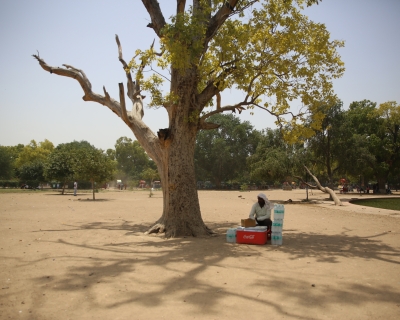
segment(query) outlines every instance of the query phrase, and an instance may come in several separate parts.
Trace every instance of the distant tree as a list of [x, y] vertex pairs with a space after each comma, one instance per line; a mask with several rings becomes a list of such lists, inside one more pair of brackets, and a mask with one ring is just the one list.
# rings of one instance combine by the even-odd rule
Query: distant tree
[[44, 163], [40, 160], [35, 160], [37, 161], [32, 161], [21, 166], [18, 170], [19, 174], [19, 178], [29, 184], [30, 182], [30, 184], [34, 183], [33, 187], [37, 187], [37, 186], [45, 181], [44, 172]]
[[154, 169], [148, 168], [146, 168], [142, 173], [143, 180], [144, 179], [150, 181], [150, 185], [152, 185], [153, 181], [159, 179], [160, 179], [160, 177], [158, 171]]
[[22, 166], [31, 162], [39, 161], [44, 163], [46, 161], [47, 157], [51, 152], [54, 148], [54, 144], [47, 140], [38, 143], [37, 144], [35, 140], [31, 140], [30, 144], [26, 145], [19, 153], [16, 159], [15, 164], [16, 168], [20, 168]]
[[263, 132], [257, 147], [256, 152], [247, 159], [247, 164], [249, 167], [251, 175], [251, 179], [255, 181], [278, 181], [282, 182], [287, 179], [291, 179], [295, 175], [301, 175], [304, 171], [303, 164], [308, 162], [309, 160], [307, 151], [302, 143], [293, 144], [286, 142], [281, 132], [278, 129], [274, 130], [268, 129]]
[[79, 161], [78, 156], [78, 150], [88, 148], [92, 148], [89, 142], [85, 141], [74, 141], [74, 142], [62, 144], [59, 145], [49, 154], [45, 163], [44, 170], [45, 177], [50, 180], [54, 180], [58, 181], [62, 183], [62, 195], [65, 191], [65, 185], [69, 182], [73, 180], [75, 174], [74, 167], [75, 163]]
[[384, 187], [387, 182], [389, 177], [398, 174], [399, 170], [400, 155], [399, 142], [399, 129], [400, 123], [399, 119], [400, 109], [396, 102], [388, 102], [381, 104], [378, 108], [376, 103], [368, 100], [362, 100], [364, 101], [352, 102], [345, 114], [344, 122], [341, 128], [342, 131], [351, 133], [351, 137], [343, 148], [342, 156], [345, 162], [349, 162], [348, 169], [354, 176], [361, 175], [368, 179], [373, 178], [377, 181], [380, 191], [384, 192]]
[[116, 163], [108, 157], [106, 153], [101, 150], [94, 147], [88, 148], [81, 148], [77, 150], [76, 156], [73, 168], [74, 174], [76, 178], [83, 180], [90, 181], [92, 185], [93, 196], [93, 200], [95, 200], [95, 183], [100, 184], [107, 181], [114, 179], [114, 175], [116, 167]]
[[323, 178], [331, 187], [335, 181], [336, 176], [345, 170], [345, 168], [340, 169], [340, 164], [345, 166], [347, 162], [339, 161], [343, 156], [343, 146], [349, 137], [349, 133], [344, 130], [341, 130], [343, 119], [343, 111], [342, 109], [343, 103], [340, 101], [332, 105], [327, 105], [323, 104], [315, 110], [324, 116], [321, 125], [316, 128], [313, 128], [313, 121], [311, 116], [308, 120], [309, 126], [313, 129], [315, 134], [310, 138], [306, 140], [308, 150], [312, 156], [310, 160], [313, 164], [313, 171], [318, 173], [319, 179]]
[[248, 121], [241, 122], [239, 118], [231, 114], [229, 115], [216, 114], [209, 119], [220, 126], [217, 129], [202, 131], [197, 134], [194, 159], [195, 157], [196, 176], [198, 180], [203, 180], [212, 181], [216, 186], [220, 187], [222, 182], [233, 180], [240, 180], [248, 176], [248, 172], [246, 164], [246, 158], [255, 152], [260, 134]]
[[[146, 153], [142, 146], [138, 142], [126, 137], [121, 137], [116, 141], [115, 148], [115, 158], [117, 162], [117, 168], [123, 172], [127, 178], [134, 179], [141, 179], [142, 172], [148, 168], [156, 169], [156, 167], [153, 161], [149, 157]], [[112, 153], [110, 150], [110, 156]]]
[[10, 152], [8, 147], [2, 146], [0, 146], [0, 179], [6, 179], [4, 180], [11, 179], [13, 176], [13, 161], [11, 152]]

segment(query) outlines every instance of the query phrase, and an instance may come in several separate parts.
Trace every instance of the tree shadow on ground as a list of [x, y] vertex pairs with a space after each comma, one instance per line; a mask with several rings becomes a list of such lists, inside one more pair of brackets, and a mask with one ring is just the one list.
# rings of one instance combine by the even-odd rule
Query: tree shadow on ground
[[[225, 266], [227, 259], [240, 262], [235, 267], [254, 274], [261, 280], [250, 284], [248, 288], [258, 288], [260, 292], [274, 292], [284, 299], [292, 300], [301, 305], [310, 305], [314, 303], [321, 307], [331, 307], [336, 304], [358, 306], [370, 302], [398, 303], [400, 296], [394, 287], [389, 287], [384, 285], [372, 287], [352, 282], [343, 282], [339, 289], [329, 288], [329, 299], [323, 294], [312, 289], [307, 281], [294, 277], [265, 277], [265, 268], [255, 268], [251, 266], [253, 259], [265, 259], [265, 263], [274, 263], [273, 251], [277, 248], [291, 260], [302, 258], [313, 258], [319, 263], [340, 264], [345, 259], [359, 258], [382, 261], [386, 263], [399, 264], [398, 258], [400, 251], [384, 243], [379, 238], [385, 234], [376, 234], [366, 237], [350, 236], [347, 231], [334, 235], [301, 232], [297, 230], [286, 230], [284, 240], [284, 246], [251, 246], [226, 243], [225, 235], [226, 229], [236, 225], [230, 223], [210, 222], [206, 223], [217, 233], [214, 237], [204, 238], [188, 238], [168, 239], [155, 235], [144, 236], [143, 232], [152, 224], [137, 224], [119, 219], [114, 219], [109, 222], [95, 222], [78, 225], [69, 225], [70, 229], [64, 231], [84, 230], [88, 232], [102, 230], [113, 232], [122, 231], [126, 241], [115, 242], [103, 238], [92, 241], [97, 235], [88, 233], [83, 242], [60, 239], [47, 242], [51, 245], [61, 246], [71, 253], [78, 249], [84, 251], [85, 255], [66, 255], [56, 257], [73, 263], [64, 275], [57, 278], [47, 275], [34, 279], [35, 285], [52, 282], [48, 290], [61, 291], [82, 291], [83, 294], [92, 296], [93, 308], [116, 308], [123, 305], [134, 303], [149, 307], [165, 304], [165, 297], [171, 292], [197, 307], [199, 312], [212, 314], [219, 311], [218, 306], [220, 299], [234, 297], [254, 303], [275, 308], [277, 312], [300, 319], [309, 319], [298, 314], [293, 310], [283, 310], [280, 302], [269, 300], [267, 295], [256, 297], [246, 290], [238, 291], [227, 290], [222, 283], [210, 283], [205, 275], [216, 268], [229, 273], [234, 272]], [[112, 300], [101, 303], [96, 296], [96, 289], [99, 284], [112, 285], [117, 288]], [[144, 268], [154, 270], [154, 277], [147, 279], [140, 276], [140, 271]], [[122, 279], [130, 279], [129, 284], [118, 282]], [[32, 262], [38, 264], [40, 260]], [[102, 258], [103, 253], [108, 255]]]

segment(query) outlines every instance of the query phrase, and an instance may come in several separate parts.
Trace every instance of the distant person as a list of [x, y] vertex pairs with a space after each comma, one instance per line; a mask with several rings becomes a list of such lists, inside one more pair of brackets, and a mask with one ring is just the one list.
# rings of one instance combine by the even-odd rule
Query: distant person
[[249, 218], [254, 220], [255, 219], [257, 224], [260, 226], [267, 226], [270, 230], [272, 225], [271, 215], [271, 211], [273, 207], [264, 193], [260, 193], [257, 197], [257, 201], [252, 207], [249, 216]]
[[78, 195], [77, 194], [77, 189], [78, 185], [76, 181], [74, 183], [74, 196]]

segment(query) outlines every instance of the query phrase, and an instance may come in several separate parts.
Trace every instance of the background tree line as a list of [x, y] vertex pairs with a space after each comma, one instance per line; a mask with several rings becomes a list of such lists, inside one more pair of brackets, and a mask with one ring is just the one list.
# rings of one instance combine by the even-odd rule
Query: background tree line
[[[325, 115], [320, 128], [314, 128], [312, 119], [316, 116], [310, 113], [307, 121], [314, 134], [310, 137], [299, 136], [296, 143], [288, 143], [279, 130], [266, 129], [258, 132], [248, 121], [241, 122], [235, 115], [217, 114], [211, 117], [213, 123], [221, 125], [218, 129], [199, 132], [197, 136], [195, 155], [196, 176], [198, 181], [198, 188], [221, 188], [226, 189], [237, 188], [242, 185], [252, 185], [262, 187], [274, 185], [280, 187], [284, 181], [290, 182], [295, 181], [294, 176], [306, 177], [303, 165], [307, 165], [324, 185], [335, 186], [342, 177], [354, 184], [365, 183], [375, 183], [382, 191], [386, 183], [398, 186], [400, 170], [400, 144], [399, 140], [400, 106], [392, 101], [378, 105], [368, 100], [351, 103], [348, 109], [344, 110], [341, 101], [333, 106], [322, 104], [313, 111]], [[138, 142], [126, 137], [120, 137], [115, 144], [115, 148], [104, 151], [96, 148], [85, 141], [61, 144], [56, 147], [48, 140], [38, 143], [33, 140], [28, 145], [0, 146], [0, 178], [3, 185], [16, 186], [24, 183], [36, 186], [41, 183], [55, 181], [64, 186], [76, 179], [90, 184], [94, 191], [95, 185], [110, 181], [116, 178], [131, 186], [137, 186], [140, 179], [145, 179], [148, 183], [159, 178], [155, 165]]]

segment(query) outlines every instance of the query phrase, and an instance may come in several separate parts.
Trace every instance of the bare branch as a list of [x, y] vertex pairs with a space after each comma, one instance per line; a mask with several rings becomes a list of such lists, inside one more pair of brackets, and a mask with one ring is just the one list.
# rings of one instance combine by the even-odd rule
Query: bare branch
[[215, 114], [222, 113], [226, 111], [231, 111], [235, 114], [237, 109], [239, 113], [239, 114], [246, 109], [242, 106], [250, 105], [253, 103], [249, 102], [241, 102], [239, 103], [234, 105], [230, 105], [222, 107], [213, 111], [207, 113], [203, 115], [200, 119], [200, 123], [201, 123], [211, 116]]
[[[65, 65], [65, 68], [55, 67], [50, 66], [41, 58], [37, 55], [33, 55], [33, 56], [44, 70], [54, 74], [71, 78], [77, 80], [81, 86], [84, 92], [83, 100], [96, 102], [106, 106], [124, 120], [133, 132], [140, 143], [144, 148], [148, 154], [157, 164], [161, 163], [162, 153], [157, 137], [143, 121], [138, 117], [134, 116], [131, 121], [126, 122], [120, 103], [112, 98], [110, 96], [103, 86], [104, 96], [96, 93], [92, 92], [91, 87], [92, 87], [90, 82], [82, 71], [69, 65]], [[121, 97], [121, 86], [120, 89], [120, 97], [123, 104], [124, 104], [123, 91]]]
[[218, 124], [213, 123], [209, 122], [206, 122], [202, 119], [201, 118], [199, 125], [199, 129], [207, 130], [216, 129], [220, 127], [220, 125]]
[[134, 93], [134, 88], [135, 84], [132, 79], [131, 72], [130, 74], [129, 68], [127, 64], [123, 58], [122, 52], [122, 48], [118, 35], [115, 35], [116, 41], [118, 46], [119, 60], [122, 64], [127, 77], [127, 94], [128, 96], [132, 101]]
[[304, 179], [299, 176], [292, 176], [297, 179], [301, 182], [306, 185], [310, 188], [313, 189], [317, 189], [317, 186], [314, 186], [303, 180]]
[[122, 117], [121, 117], [125, 123], [129, 126], [130, 124], [130, 122], [127, 114], [125, 102], [125, 96], [123, 83], [119, 83], [119, 88], [120, 102]]
[[151, 18], [152, 22], [149, 24], [147, 26], [153, 29], [160, 39], [162, 37], [161, 32], [162, 28], [165, 26], [166, 22], [164, 17], [161, 11], [159, 4], [157, 0], [142, 0], [143, 3]]
[[186, 0], [177, 0], [177, 11], [175, 12], [179, 13], [183, 13], [185, 9]]

